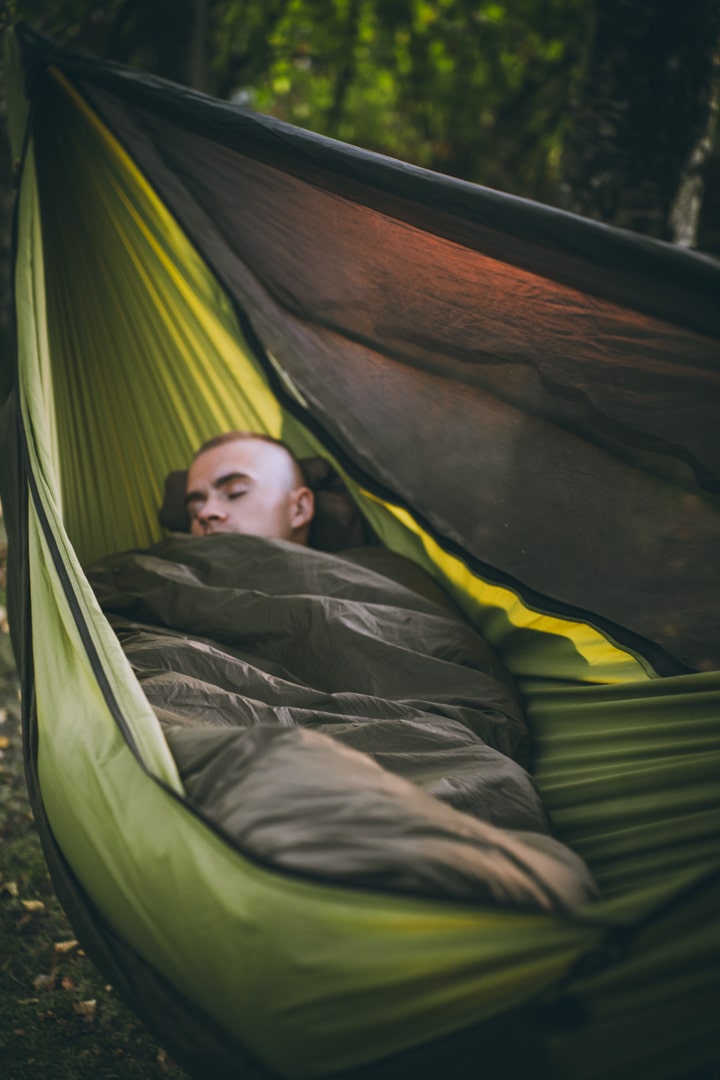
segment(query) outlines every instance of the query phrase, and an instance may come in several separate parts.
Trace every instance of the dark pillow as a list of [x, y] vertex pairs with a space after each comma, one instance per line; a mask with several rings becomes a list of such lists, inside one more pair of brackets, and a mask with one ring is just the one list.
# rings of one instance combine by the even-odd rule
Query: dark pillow
[[[307, 484], [315, 494], [315, 512], [310, 535], [310, 547], [331, 552], [379, 543], [376, 535], [359, 512], [343, 481], [331, 464], [321, 457], [311, 457], [299, 461]], [[189, 532], [190, 523], [184, 501], [186, 489], [187, 470], [171, 472], [166, 478], [163, 503], [158, 512], [158, 519], [162, 527], [172, 532]]]

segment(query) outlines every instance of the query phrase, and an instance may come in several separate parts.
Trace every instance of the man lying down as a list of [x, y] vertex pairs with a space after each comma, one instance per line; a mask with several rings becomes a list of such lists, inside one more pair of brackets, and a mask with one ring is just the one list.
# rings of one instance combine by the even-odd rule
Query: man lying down
[[407, 559], [376, 546], [331, 554], [308, 547], [315, 502], [298, 463], [281, 442], [237, 431], [205, 443], [192, 462], [186, 483], [191, 535], [175, 534], [148, 549], [107, 557], [91, 569], [90, 580], [162, 724], [190, 800], [247, 856], [275, 868], [334, 883], [533, 909], [558, 910], [592, 900], [597, 892], [583, 860], [551, 836], [547, 816], [527, 770], [527, 730], [510, 677], [428, 574]]

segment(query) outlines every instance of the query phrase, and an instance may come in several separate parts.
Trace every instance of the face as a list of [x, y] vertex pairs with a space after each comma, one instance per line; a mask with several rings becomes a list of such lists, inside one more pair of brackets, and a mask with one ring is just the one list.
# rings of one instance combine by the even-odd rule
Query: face
[[236, 533], [274, 539], [282, 539], [305, 543], [314, 508], [312, 492], [305, 486], [295, 462], [282, 447], [259, 440], [243, 439], [227, 443], [203, 452], [191, 465], [188, 473], [186, 503], [190, 517], [192, 534]]

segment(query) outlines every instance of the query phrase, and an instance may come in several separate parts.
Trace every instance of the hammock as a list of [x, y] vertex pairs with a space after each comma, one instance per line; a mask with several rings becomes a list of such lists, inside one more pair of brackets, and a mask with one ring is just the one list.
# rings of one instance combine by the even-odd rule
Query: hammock
[[[718, 574], [718, 266], [708, 259], [337, 143], [120, 67], [63, 51], [22, 26], [5, 39], [11, 137], [19, 178], [14, 253], [18, 351], [3, 421], [2, 494], [10, 541], [8, 612], [23, 684], [28, 777], [35, 816], [58, 894], [89, 954], [183, 1066], [199, 1076], [269, 1078], [465, 1076], [677, 1077], [717, 1066], [716, 1020], [720, 987]], [[318, 882], [268, 869], [222, 837], [186, 796], [161, 728], [86, 580], [82, 567], [110, 553], [155, 542], [164, 481], [206, 437], [238, 427], [283, 437], [298, 455], [330, 460], [381, 543], [430, 570], [511, 670], [524, 696], [534, 744], [534, 773], [558, 836], [588, 861], [604, 897], [566, 914], [528, 912]]]

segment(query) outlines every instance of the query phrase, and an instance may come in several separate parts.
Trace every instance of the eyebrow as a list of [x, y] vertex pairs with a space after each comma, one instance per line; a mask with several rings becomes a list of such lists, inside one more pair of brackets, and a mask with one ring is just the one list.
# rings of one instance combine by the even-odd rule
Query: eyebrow
[[[238, 480], [251, 481], [252, 477], [242, 472], [232, 472], [221, 476], [212, 481], [210, 486], [215, 489], [219, 489], [229, 483]], [[192, 502], [203, 499], [203, 492], [197, 491], [188, 492], [183, 500], [186, 507]]]

